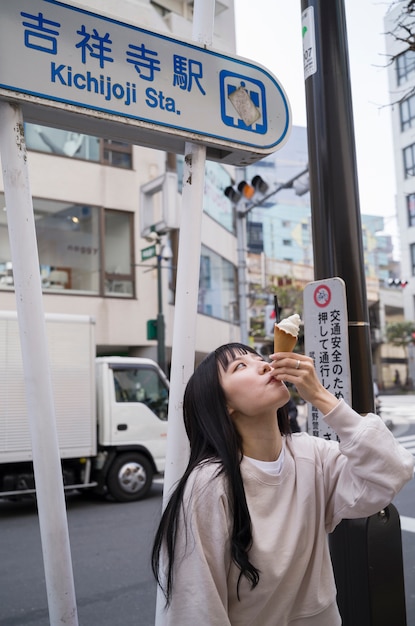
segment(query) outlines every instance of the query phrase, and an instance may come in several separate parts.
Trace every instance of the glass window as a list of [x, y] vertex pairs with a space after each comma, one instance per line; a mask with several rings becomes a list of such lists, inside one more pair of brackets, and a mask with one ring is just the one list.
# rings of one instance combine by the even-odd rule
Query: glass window
[[412, 144], [403, 150], [405, 178], [415, 176], [415, 144]]
[[100, 256], [99, 225], [99, 208], [92, 206], [72, 204], [33, 198], [36, 231], [42, 279], [42, 286], [44, 290], [67, 290], [99, 294]]
[[168, 410], [168, 389], [156, 370], [146, 367], [123, 367], [115, 366], [113, 370], [114, 380], [115, 396], [116, 402], [123, 402], [145, 403], [161, 420], [167, 420]]
[[132, 215], [127, 213], [117, 211], [105, 210], [105, 241], [104, 245], [105, 267], [105, 295], [133, 296], [133, 276], [132, 271], [133, 267], [132, 248]]
[[227, 321], [233, 321], [233, 316], [235, 304], [237, 300], [236, 289], [235, 268], [230, 262], [202, 245], [201, 265], [199, 291], [198, 312], [218, 318]]
[[404, 131], [413, 127], [415, 123], [415, 95], [413, 95], [400, 103], [399, 107], [400, 113], [401, 127], [401, 131]]
[[415, 51], [408, 50], [403, 53], [397, 57], [396, 61], [397, 79], [397, 84], [399, 85], [407, 81], [410, 76], [415, 72]]
[[[134, 293], [132, 250], [131, 240], [133, 229], [133, 214], [119, 211], [105, 210], [94, 206], [74, 204], [34, 198], [33, 202], [37, 242], [42, 283], [42, 289], [46, 292], [62, 291], [83, 294], [103, 295], [101, 285], [105, 285], [105, 294], [121, 297], [132, 297]], [[7, 213], [5, 209], [4, 194], [0, 194], [0, 288], [14, 288], [11, 255], [7, 224]], [[104, 232], [104, 242], [101, 241], [100, 232]], [[101, 229], [101, 220], [105, 223]]]
[[131, 144], [91, 136], [84, 134], [71, 132], [55, 128], [27, 123], [25, 126], [25, 134], [26, 144], [28, 149], [72, 158], [83, 159], [104, 164], [127, 169], [132, 169], [132, 148]]
[[249, 220], [247, 223], [247, 241], [248, 251], [257, 254], [259, 254], [264, 251], [263, 230], [263, 222], [256, 222]]
[[415, 244], [410, 244], [410, 250], [411, 266], [411, 270], [412, 276], [415, 276]]
[[102, 140], [103, 154], [102, 163], [116, 167], [128, 169], [132, 169], [132, 156], [131, 145], [127, 143], [111, 140]]
[[408, 226], [415, 226], [415, 193], [414, 193], [407, 195], [406, 199], [407, 201]]

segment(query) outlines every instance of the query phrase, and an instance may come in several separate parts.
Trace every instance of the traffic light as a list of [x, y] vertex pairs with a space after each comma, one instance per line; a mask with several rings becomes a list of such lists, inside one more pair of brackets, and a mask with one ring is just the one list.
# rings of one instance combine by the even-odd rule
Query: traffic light
[[265, 305], [264, 325], [265, 337], [274, 337], [274, 327], [276, 320], [276, 316], [275, 309], [273, 305]]
[[255, 193], [255, 188], [251, 185], [250, 185], [245, 181], [241, 181], [238, 185], [238, 190], [245, 198], [250, 199], [252, 198]]
[[269, 187], [267, 183], [259, 175], [255, 175], [252, 179], [250, 184], [243, 180], [237, 185], [237, 189], [231, 186], [226, 187], [224, 191], [224, 195], [235, 205], [243, 196], [246, 199], [251, 200], [256, 193], [263, 195], [268, 191]]
[[389, 278], [388, 281], [388, 285], [391, 287], [403, 288], [407, 286], [408, 282], [409, 281], [401, 279], [395, 278]]
[[235, 204], [239, 201], [241, 197], [241, 193], [237, 191], [231, 186], [227, 186], [224, 191], [224, 195], [234, 204]]
[[269, 189], [269, 185], [258, 175], [257, 175], [252, 178], [251, 184], [254, 188], [255, 190], [264, 195], [268, 190]]

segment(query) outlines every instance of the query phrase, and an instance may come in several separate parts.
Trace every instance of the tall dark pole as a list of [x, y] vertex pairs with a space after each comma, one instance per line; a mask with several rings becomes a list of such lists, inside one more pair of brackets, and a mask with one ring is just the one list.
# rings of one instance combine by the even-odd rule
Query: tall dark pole
[[[343, 0], [302, 0], [308, 145], [315, 276], [316, 280], [338, 276], [345, 280], [349, 323], [349, 343], [353, 409], [362, 414], [373, 411], [374, 403], [370, 332], [366, 290], [356, 162], [345, 14]], [[344, 626], [389, 626], [393, 624], [406, 625], [401, 540], [398, 516], [393, 506], [366, 520], [343, 521], [332, 535], [330, 545], [338, 592], [338, 602]], [[385, 543], [395, 546], [386, 559], [374, 558], [382, 554]], [[385, 594], [390, 602], [385, 603]]]
[[364, 269], [364, 257], [362, 239], [351, 92], [350, 85], [345, 14], [342, 0], [302, 0], [302, 8], [314, 7], [316, 72], [306, 79], [307, 120], [314, 257], [315, 280], [338, 276], [345, 280], [348, 306], [352, 390], [353, 406], [360, 414], [373, 411], [374, 407], [370, 331]]

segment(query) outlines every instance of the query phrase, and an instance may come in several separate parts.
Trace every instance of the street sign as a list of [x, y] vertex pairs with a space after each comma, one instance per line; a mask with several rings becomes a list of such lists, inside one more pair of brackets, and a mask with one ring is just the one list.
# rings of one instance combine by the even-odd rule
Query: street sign
[[156, 256], [156, 245], [154, 244], [152, 245], [147, 247], [141, 250], [141, 260], [143, 261], [147, 260]]
[[[351, 385], [348, 334], [348, 319], [345, 284], [342, 279], [337, 277], [308, 283], [305, 288], [303, 296], [304, 300], [303, 312], [305, 347], [305, 353], [313, 358], [318, 376], [324, 387], [329, 390], [338, 398], [343, 398], [351, 406]], [[325, 423], [321, 414], [316, 407], [309, 405], [308, 418], [308, 430], [310, 434], [328, 439], [338, 439], [334, 430]]]
[[195, 141], [207, 145], [207, 158], [235, 164], [249, 164], [281, 148], [287, 139], [291, 125], [290, 106], [282, 86], [268, 70], [245, 59], [229, 56], [193, 43], [150, 31], [55, 0], [0, 0], [0, 98], [18, 101], [22, 106], [25, 120], [61, 126], [75, 131], [108, 136], [159, 149], [183, 153], [185, 141]]

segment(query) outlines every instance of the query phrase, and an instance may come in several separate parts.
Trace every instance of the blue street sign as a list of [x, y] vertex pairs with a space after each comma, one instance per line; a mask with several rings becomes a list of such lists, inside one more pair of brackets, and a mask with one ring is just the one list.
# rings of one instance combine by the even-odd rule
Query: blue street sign
[[0, 0], [0, 99], [18, 100], [22, 104], [25, 120], [38, 122], [63, 123], [78, 131], [88, 126], [90, 135], [97, 127], [79, 119], [87, 115], [90, 121], [107, 120], [106, 135], [109, 129], [117, 138], [128, 137], [133, 143], [182, 153], [184, 141], [197, 141], [207, 145], [209, 158], [236, 164], [252, 162], [282, 147], [288, 137], [291, 124], [290, 106], [284, 91], [276, 78], [264, 68], [242, 58], [234, 57], [188, 42], [150, 31], [55, 0]]

